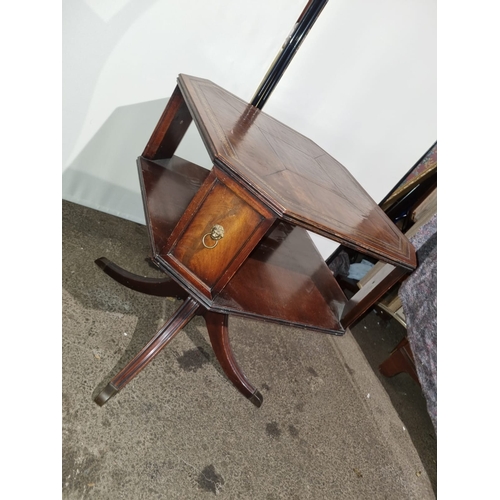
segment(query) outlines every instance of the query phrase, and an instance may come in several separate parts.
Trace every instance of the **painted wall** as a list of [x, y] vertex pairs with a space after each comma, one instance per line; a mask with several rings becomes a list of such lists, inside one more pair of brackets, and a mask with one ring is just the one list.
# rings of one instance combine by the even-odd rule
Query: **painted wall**
[[[135, 161], [143, 149], [181, 73], [207, 78], [246, 100], [250, 100], [280, 47], [306, 4], [306, 0], [255, 0], [248, 2], [229, 0], [106, 0], [65, 0], [63, 6], [63, 199], [142, 223], [144, 219]], [[263, 110], [309, 137], [347, 167], [376, 201], [380, 201], [436, 140], [436, 0], [330, 0]], [[177, 154], [208, 168], [211, 163], [192, 124]], [[323, 256], [327, 257], [336, 245], [316, 235], [314, 239]]]

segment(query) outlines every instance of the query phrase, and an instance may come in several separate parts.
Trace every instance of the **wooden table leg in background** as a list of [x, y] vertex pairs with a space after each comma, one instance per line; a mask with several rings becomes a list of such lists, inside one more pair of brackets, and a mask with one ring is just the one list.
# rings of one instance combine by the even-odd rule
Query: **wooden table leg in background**
[[348, 301], [344, 309], [341, 320], [342, 326], [346, 329], [356, 321], [372, 306], [395, 284], [408, 274], [407, 270], [387, 264], [364, 286]]
[[417, 384], [421, 385], [416, 370], [414, 358], [407, 337], [405, 337], [396, 347], [388, 358], [378, 367], [381, 374], [387, 377], [392, 377], [401, 373], [408, 373], [414, 380]]

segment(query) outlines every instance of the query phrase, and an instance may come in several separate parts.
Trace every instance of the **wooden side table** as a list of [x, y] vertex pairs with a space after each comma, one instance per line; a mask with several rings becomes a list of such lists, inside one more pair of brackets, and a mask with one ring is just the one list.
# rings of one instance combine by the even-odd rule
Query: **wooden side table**
[[[239, 391], [257, 406], [262, 405], [262, 395], [246, 378], [238, 366], [229, 343], [228, 316], [232, 314], [336, 335], [340, 335], [393, 285], [416, 266], [415, 251], [411, 244], [345, 168], [312, 141], [208, 80], [180, 75], [175, 89], [143, 153], [138, 159], [139, 177], [152, 250], [152, 260], [166, 275], [164, 279], [153, 279], [132, 275], [104, 258], [95, 261], [108, 275], [128, 287], [141, 292], [184, 299], [183, 304], [132, 361], [119, 372], [94, 400], [101, 406], [135, 377], [196, 314], [204, 316], [213, 349], [224, 371]], [[320, 255], [306, 229], [389, 263], [384, 272], [348, 300]], [[213, 162], [213, 167], [210, 171], [173, 155], [193, 119]]]

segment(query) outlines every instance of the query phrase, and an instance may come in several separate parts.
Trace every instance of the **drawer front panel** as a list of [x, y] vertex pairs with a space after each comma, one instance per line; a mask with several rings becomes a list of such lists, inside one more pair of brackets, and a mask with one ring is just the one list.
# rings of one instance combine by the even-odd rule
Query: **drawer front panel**
[[[185, 229], [169, 252], [170, 256], [184, 267], [211, 290], [214, 288], [219, 289], [223, 287], [230, 276], [220, 282], [232, 267], [238, 268], [241, 263], [234, 261], [244, 259], [245, 253], [244, 248], [254, 234], [265, 220], [263, 216], [226, 186], [217, 181]], [[212, 238], [211, 233], [212, 229], [216, 224], [223, 228], [224, 235], [218, 240]]]

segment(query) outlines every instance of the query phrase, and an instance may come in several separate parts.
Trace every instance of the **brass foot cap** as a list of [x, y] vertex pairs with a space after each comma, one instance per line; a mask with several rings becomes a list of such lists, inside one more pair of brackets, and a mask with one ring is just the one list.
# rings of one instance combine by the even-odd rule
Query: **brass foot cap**
[[99, 393], [99, 394], [94, 400], [99, 406], [103, 406], [109, 399], [117, 393], [120, 391], [114, 386], [110, 383]]
[[100, 258], [95, 260], [94, 262], [97, 266], [103, 270], [107, 267], [109, 260], [104, 257], [102, 257]]
[[263, 397], [261, 393], [257, 390], [255, 390], [255, 391], [249, 399], [256, 407], [260, 408], [263, 402]]

